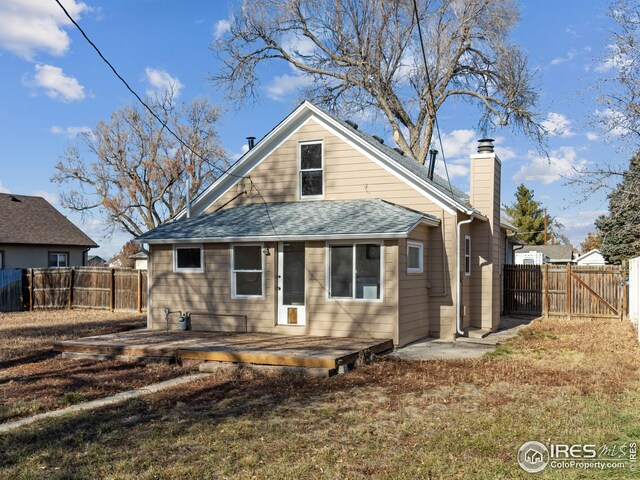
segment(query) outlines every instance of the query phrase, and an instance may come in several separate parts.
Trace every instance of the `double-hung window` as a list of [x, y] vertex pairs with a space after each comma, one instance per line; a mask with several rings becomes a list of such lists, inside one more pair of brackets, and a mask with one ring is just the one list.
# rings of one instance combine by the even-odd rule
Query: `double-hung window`
[[185, 246], [183, 247], [174, 247], [174, 272], [193, 273], [200, 273], [204, 271], [203, 264], [202, 246]]
[[415, 242], [409, 241], [407, 244], [407, 273], [423, 273], [423, 244], [420, 242]]
[[299, 144], [299, 178], [300, 198], [322, 198], [324, 193], [323, 170], [323, 142], [315, 141], [313, 142], [304, 142]]
[[48, 263], [50, 268], [65, 267], [69, 267], [68, 260], [68, 253], [60, 252], [49, 252], [49, 261]]
[[382, 246], [378, 244], [338, 244], [329, 246], [329, 294], [330, 298], [376, 300], [381, 299], [382, 281]]
[[471, 275], [471, 237], [467, 235], [466, 237], [465, 235], [465, 249], [464, 258], [465, 264], [464, 262], [465, 273], [466, 277]]
[[264, 268], [263, 264], [262, 245], [237, 245], [232, 247], [232, 294], [233, 298], [242, 298], [261, 297], [263, 294], [263, 272]]

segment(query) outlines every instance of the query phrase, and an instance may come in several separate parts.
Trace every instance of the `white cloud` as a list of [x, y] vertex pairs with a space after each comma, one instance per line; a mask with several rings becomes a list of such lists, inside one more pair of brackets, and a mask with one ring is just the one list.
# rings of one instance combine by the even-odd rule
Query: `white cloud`
[[286, 51], [295, 56], [310, 56], [316, 51], [316, 44], [307, 36], [290, 34], [282, 40], [282, 46]]
[[540, 155], [535, 152], [529, 151], [527, 155], [528, 163], [522, 166], [520, 169], [511, 179], [515, 182], [539, 182], [545, 184], [550, 184], [562, 178], [573, 177], [587, 165], [587, 161], [579, 158], [575, 147], [560, 147], [559, 149], [550, 151], [549, 158]]
[[71, 126], [66, 128], [55, 125], [50, 128], [50, 132], [57, 135], [63, 135], [67, 137], [71, 138], [75, 137], [84, 133], [91, 134], [93, 130], [87, 126]]
[[[62, 29], [72, 24], [54, 1], [34, 0], [4, 1], [0, 2], [0, 48], [11, 52], [27, 60], [32, 60], [36, 52], [41, 51], [57, 56], [64, 55], [69, 48], [70, 40], [68, 34]], [[77, 20], [81, 18], [81, 14], [91, 10], [86, 4], [75, 0], [63, 0], [63, 4], [73, 18]]]
[[53, 99], [67, 102], [84, 100], [86, 97], [83, 86], [73, 77], [65, 75], [61, 68], [45, 64], [38, 64], [34, 66], [35, 73], [32, 78], [25, 81], [28, 86], [44, 89], [47, 96]]
[[599, 139], [599, 137], [596, 133], [592, 132], [587, 132], [586, 134], [586, 138], [590, 141], [595, 141]]
[[272, 100], [277, 101], [281, 101], [285, 99], [290, 95], [307, 86], [313, 82], [311, 77], [296, 74], [292, 75], [284, 74], [285, 75], [275, 76], [266, 87], [267, 96]]
[[33, 192], [34, 197], [35, 196], [41, 197], [43, 198], [48, 202], [53, 205], [59, 205], [60, 199], [59, 195], [49, 192], [42, 190], [37, 190]]
[[600, 64], [595, 67], [595, 71], [600, 72], [606, 72], [613, 69], [617, 69], [625, 67], [630, 65], [633, 60], [629, 56], [622, 52], [620, 50], [618, 46], [613, 44], [607, 46], [608, 56]]
[[557, 65], [562, 63], [569, 62], [575, 58], [577, 54], [577, 52], [573, 49], [572, 49], [567, 52], [566, 56], [562, 57], [557, 57], [553, 59], [550, 63], [552, 65]]
[[546, 129], [549, 134], [553, 136], [570, 137], [575, 135], [571, 128], [571, 121], [563, 114], [553, 112], [549, 112], [546, 119], [541, 122], [542, 127]]
[[171, 76], [167, 71], [148, 67], [145, 69], [146, 79], [150, 87], [146, 91], [147, 95], [151, 96], [161, 94], [172, 90], [175, 97], [179, 96], [181, 91], [184, 86], [177, 77]]
[[502, 145], [505, 141], [505, 137], [497, 136], [495, 139], [495, 151], [501, 161], [503, 162], [511, 160], [517, 157], [517, 152], [514, 148], [503, 146]]
[[0, 181], [0, 193], [10, 193], [9, 189], [3, 185], [2, 181]]
[[[459, 177], [468, 177], [470, 171], [468, 166], [460, 164], [454, 164], [448, 161], [447, 164], [447, 168], [445, 171], [444, 165], [439, 156], [436, 165], [435, 172], [443, 178], [446, 179], [447, 177], [447, 171], [451, 179]], [[427, 162], [428, 165], [428, 159]]]
[[608, 134], [617, 137], [624, 136], [629, 134], [630, 130], [624, 126], [625, 120], [625, 115], [621, 112], [611, 109], [606, 109], [604, 110], [596, 110], [594, 115], [598, 118], [606, 125]]
[[221, 39], [224, 35], [224, 34], [230, 30], [230, 22], [225, 19], [217, 21], [213, 28], [213, 36], [216, 41]]
[[468, 158], [470, 154], [477, 152], [477, 136], [475, 130], [465, 129], [459, 129], [443, 135], [443, 147], [446, 158], [452, 160], [461, 157]]
[[241, 147], [241, 152], [239, 153], [234, 153], [230, 155], [230, 158], [234, 161], [236, 161], [242, 157], [249, 149], [248, 144], [243, 144]]

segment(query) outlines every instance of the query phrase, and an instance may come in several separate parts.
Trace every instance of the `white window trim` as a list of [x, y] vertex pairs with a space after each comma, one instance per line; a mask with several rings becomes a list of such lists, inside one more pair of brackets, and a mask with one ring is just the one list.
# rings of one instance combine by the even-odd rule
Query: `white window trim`
[[[385, 258], [384, 243], [379, 241], [358, 241], [356, 242], [326, 242], [325, 245], [326, 270], [325, 299], [340, 302], [359, 302], [382, 303], [384, 300], [384, 274]], [[359, 244], [371, 244], [380, 246], [380, 299], [373, 299], [355, 298], [356, 290], [356, 272], [355, 265], [356, 259], [355, 246]], [[352, 252], [353, 266], [352, 271], [353, 293], [353, 297], [333, 297], [331, 294], [331, 246], [350, 246], [352, 247]]]
[[[180, 245], [173, 245], [173, 269], [174, 273], [204, 273], [204, 249], [202, 244], [182, 244]], [[179, 268], [178, 265], [177, 251], [180, 249], [192, 249], [197, 247], [200, 251], [200, 268]]]
[[[465, 276], [471, 276], [471, 249], [472, 247], [471, 242], [471, 238], [469, 235], [465, 235], [464, 252], [464, 256], [465, 260], [464, 265], [465, 272]], [[467, 271], [467, 258], [469, 259], [468, 263], [469, 267]], [[468, 253], [467, 251], [467, 243], [469, 246]]]
[[[423, 265], [424, 261], [424, 246], [422, 242], [412, 241], [407, 241], [407, 273], [412, 273], [419, 274], [423, 273], [424, 269]], [[409, 248], [419, 248], [419, 268], [409, 268]]]
[[[310, 141], [302, 141], [298, 142], [297, 149], [298, 189], [298, 198], [301, 200], [315, 200], [324, 198], [325, 186], [325, 163], [324, 140], [312, 140]], [[322, 165], [320, 169], [308, 169], [302, 170], [301, 165], [301, 150], [303, 145], [312, 145], [315, 144], [321, 144], [321, 159]], [[318, 195], [302, 195], [302, 171], [303, 172], [312, 171], [322, 171], [322, 194]]]
[[[231, 297], [234, 299], [265, 299], [265, 256], [263, 252], [264, 248], [264, 243], [237, 243], [230, 245], [230, 261], [231, 283]], [[261, 270], [259, 271], [261, 274], [261, 295], [238, 295], [236, 292], [236, 287], [235, 274], [238, 272], [258, 272], [258, 270], [234, 270], [234, 247], [238, 247], [240, 246], [249, 247], [251, 246], [260, 248], [261, 262]]]

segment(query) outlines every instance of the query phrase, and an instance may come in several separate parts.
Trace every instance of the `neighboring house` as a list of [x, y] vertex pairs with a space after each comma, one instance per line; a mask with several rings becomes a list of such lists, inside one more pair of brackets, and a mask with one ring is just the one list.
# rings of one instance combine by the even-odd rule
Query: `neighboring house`
[[519, 254], [533, 253], [535, 254], [520, 258], [536, 258], [534, 264], [541, 264], [545, 263], [558, 264], [566, 264], [574, 261], [573, 246], [569, 245], [528, 245], [518, 249], [516, 246], [516, 264]]
[[575, 259], [575, 263], [579, 265], [606, 265], [607, 263], [605, 259], [601, 253], [599, 249], [592, 249], [592, 250], [582, 255]]
[[8, 194], [0, 194], [0, 268], [36, 268], [82, 266], [86, 264], [88, 250], [99, 246], [42, 197]]
[[129, 256], [129, 258], [134, 260], [134, 268], [137, 270], [147, 270], [148, 259], [147, 258], [147, 253], [143, 251], [141, 251], [133, 255]]
[[[412, 159], [362, 131], [355, 124], [340, 119], [305, 101], [249, 151], [226, 173], [192, 202], [190, 212], [183, 211], [177, 219], [141, 235], [136, 241], [149, 245], [149, 285], [148, 328], [165, 329], [165, 310], [191, 312], [193, 330], [242, 330], [288, 334], [391, 338], [398, 347], [426, 336], [452, 338], [459, 330], [479, 329], [484, 333], [499, 328], [501, 273], [506, 254], [508, 225], [501, 226], [500, 211], [501, 164], [489, 139], [481, 141], [477, 154], [471, 155], [471, 191], [469, 196]], [[169, 327], [177, 328], [177, 315], [169, 316]]]
[[124, 268], [124, 266], [122, 260], [118, 257], [113, 257], [108, 261], [106, 262], [106, 266], [110, 268]]
[[99, 256], [92, 256], [87, 259], [86, 266], [98, 267], [102, 267], [106, 266], [107, 261], [101, 257]]

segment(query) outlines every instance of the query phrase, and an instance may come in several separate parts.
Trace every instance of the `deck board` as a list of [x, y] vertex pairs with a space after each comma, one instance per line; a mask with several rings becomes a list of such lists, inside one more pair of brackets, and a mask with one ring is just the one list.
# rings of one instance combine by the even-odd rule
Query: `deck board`
[[290, 366], [333, 369], [343, 365], [353, 363], [364, 350], [377, 354], [394, 348], [392, 340], [339, 338], [334, 337], [297, 336], [263, 333], [157, 331], [144, 329], [56, 342], [53, 348], [59, 351], [88, 354], [98, 354], [174, 358], [178, 360], [196, 360]]

